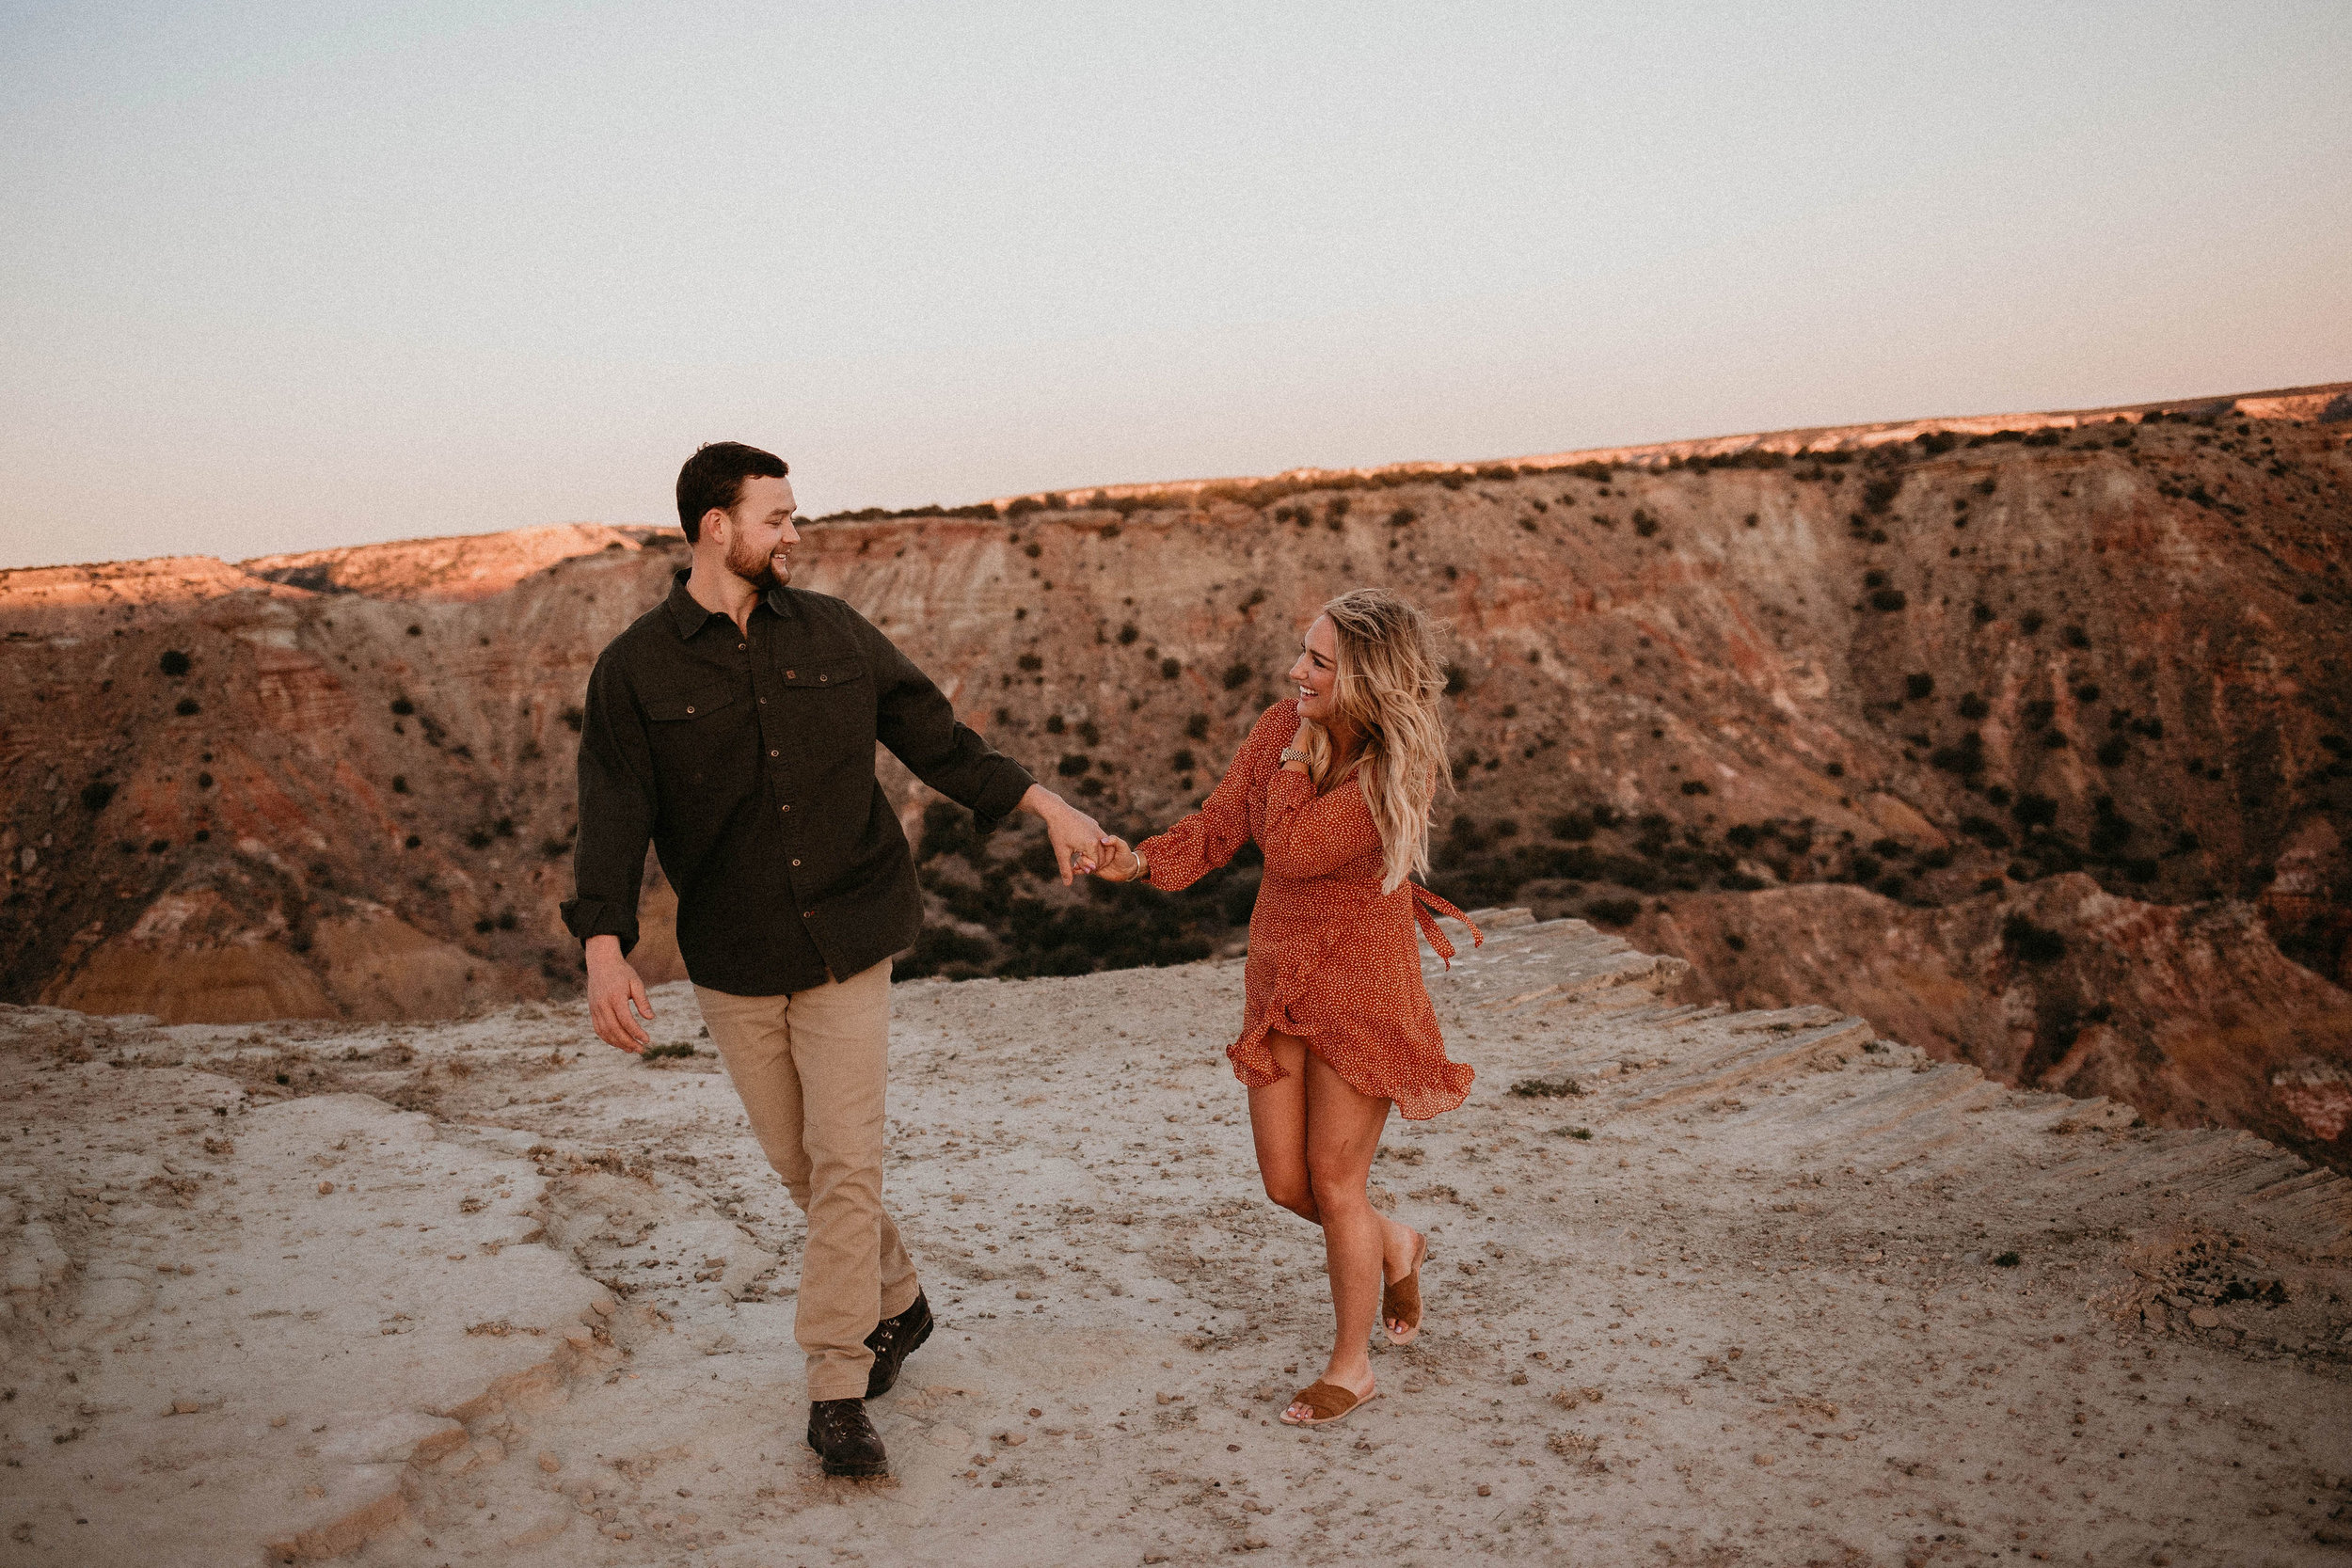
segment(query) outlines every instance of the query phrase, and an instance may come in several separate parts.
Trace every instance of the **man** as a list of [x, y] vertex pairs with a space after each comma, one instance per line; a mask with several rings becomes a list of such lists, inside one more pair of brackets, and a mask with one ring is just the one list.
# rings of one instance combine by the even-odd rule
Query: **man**
[[1044, 820], [1063, 880], [1092, 870], [1101, 829], [957, 721], [946, 697], [887, 638], [841, 599], [787, 587], [796, 505], [784, 461], [752, 447], [707, 444], [681, 469], [676, 491], [680, 522], [694, 552], [666, 598], [604, 649], [590, 678], [579, 757], [580, 829], [566, 925], [584, 945], [592, 1019], [600, 1039], [633, 1053], [649, 1044], [650, 999], [626, 956], [637, 941], [640, 880], [649, 838], [678, 895], [677, 940], [702, 1014], [765, 1153], [807, 1218], [807, 1239], [794, 1330], [807, 1358], [809, 1441], [829, 1475], [883, 1476], [887, 1455], [861, 1402], [888, 1389], [932, 1322], [912, 1261], [881, 1200], [891, 955], [911, 946], [920, 929], [921, 899], [906, 841], [873, 767], [877, 740], [930, 785], [971, 809], [985, 829], [1016, 809]]

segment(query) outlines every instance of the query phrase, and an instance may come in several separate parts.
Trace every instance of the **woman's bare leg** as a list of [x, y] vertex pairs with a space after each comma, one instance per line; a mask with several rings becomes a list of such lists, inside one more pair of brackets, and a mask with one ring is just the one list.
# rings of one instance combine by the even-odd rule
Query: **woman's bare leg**
[[1305, 1062], [1310, 1053], [1303, 1038], [1279, 1033], [1268, 1033], [1264, 1043], [1286, 1075], [1270, 1085], [1248, 1090], [1254, 1146], [1264, 1189], [1272, 1202], [1319, 1225], [1320, 1217], [1313, 1198], [1307, 1160], [1308, 1110]]
[[[1372, 1208], [1367, 1192], [1369, 1170], [1391, 1103], [1357, 1091], [1309, 1050], [1304, 1052], [1307, 1109], [1307, 1162], [1311, 1185], [1326, 1239], [1327, 1265], [1335, 1312], [1335, 1342], [1322, 1377], [1362, 1395], [1374, 1386], [1367, 1343], [1377, 1314], [1393, 1226]], [[1294, 1405], [1289, 1412], [1294, 1418], [1312, 1415], [1305, 1407]]]

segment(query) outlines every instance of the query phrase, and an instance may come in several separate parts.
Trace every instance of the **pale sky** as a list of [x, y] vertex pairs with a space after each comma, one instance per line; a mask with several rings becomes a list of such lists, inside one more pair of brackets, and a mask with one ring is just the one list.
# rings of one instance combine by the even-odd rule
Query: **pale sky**
[[1322, 465], [1471, 459], [1798, 425], [2107, 404], [2352, 378], [2352, 6], [2323, 3], [1977, 5], [969, 5], [92, 4], [0, 4], [0, 566], [174, 554], [248, 555], [561, 521], [670, 522], [675, 468], [701, 440], [743, 439], [785, 454], [808, 513]]

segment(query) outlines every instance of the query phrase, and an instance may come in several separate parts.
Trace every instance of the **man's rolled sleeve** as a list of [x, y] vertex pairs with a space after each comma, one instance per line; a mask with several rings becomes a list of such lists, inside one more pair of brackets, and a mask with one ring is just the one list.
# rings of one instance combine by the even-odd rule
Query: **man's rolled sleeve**
[[854, 624], [878, 683], [878, 738], [927, 785], [973, 811], [979, 831], [990, 832], [1015, 808], [1034, 781], [1027, 770], [989, 745], [979, 735], [956, 719], [952, 705], [930, 679], [886, 637], [860, 615]]
[[651, 837], [657, 804], [651, 752], [635, 702], [607, 660], [600, 659], [589, 682], [578, 764], [580, 819], [574, 857], [576, 895], [561, 907], [565, 926], [582, 944], [598, 934], [617, 937], [625, 957], [639, 941], [638, 905], [646, 849]]

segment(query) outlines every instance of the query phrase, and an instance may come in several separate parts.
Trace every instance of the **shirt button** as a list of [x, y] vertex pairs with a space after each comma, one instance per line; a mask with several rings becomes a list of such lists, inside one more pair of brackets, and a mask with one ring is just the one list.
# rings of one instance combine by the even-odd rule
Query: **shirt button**
[[771, 749], [768, 754], [772, 757], [778, 756], [780, 754], [779, 751], [775, 749]]
[[796, 867], [800, 866], [802, 863], [801, 860], [796, 858], [789, 863]]
[[787, 679], [794, 678], [796, 673], [788, 668], [785, 673]]
[[780, 811], [787, 813], [791, 809], [788, 803], [780, 806]]
[[803, 911], [803, 919], [814, 919], [814, 911]]
[[747, 643], [742, 643], [739, 642], [739, 651], [743, 651], [747, 649]]
[[690, 715], [695, 713], [696, 709], [693, 705], [690, 705], [684, 709]]

